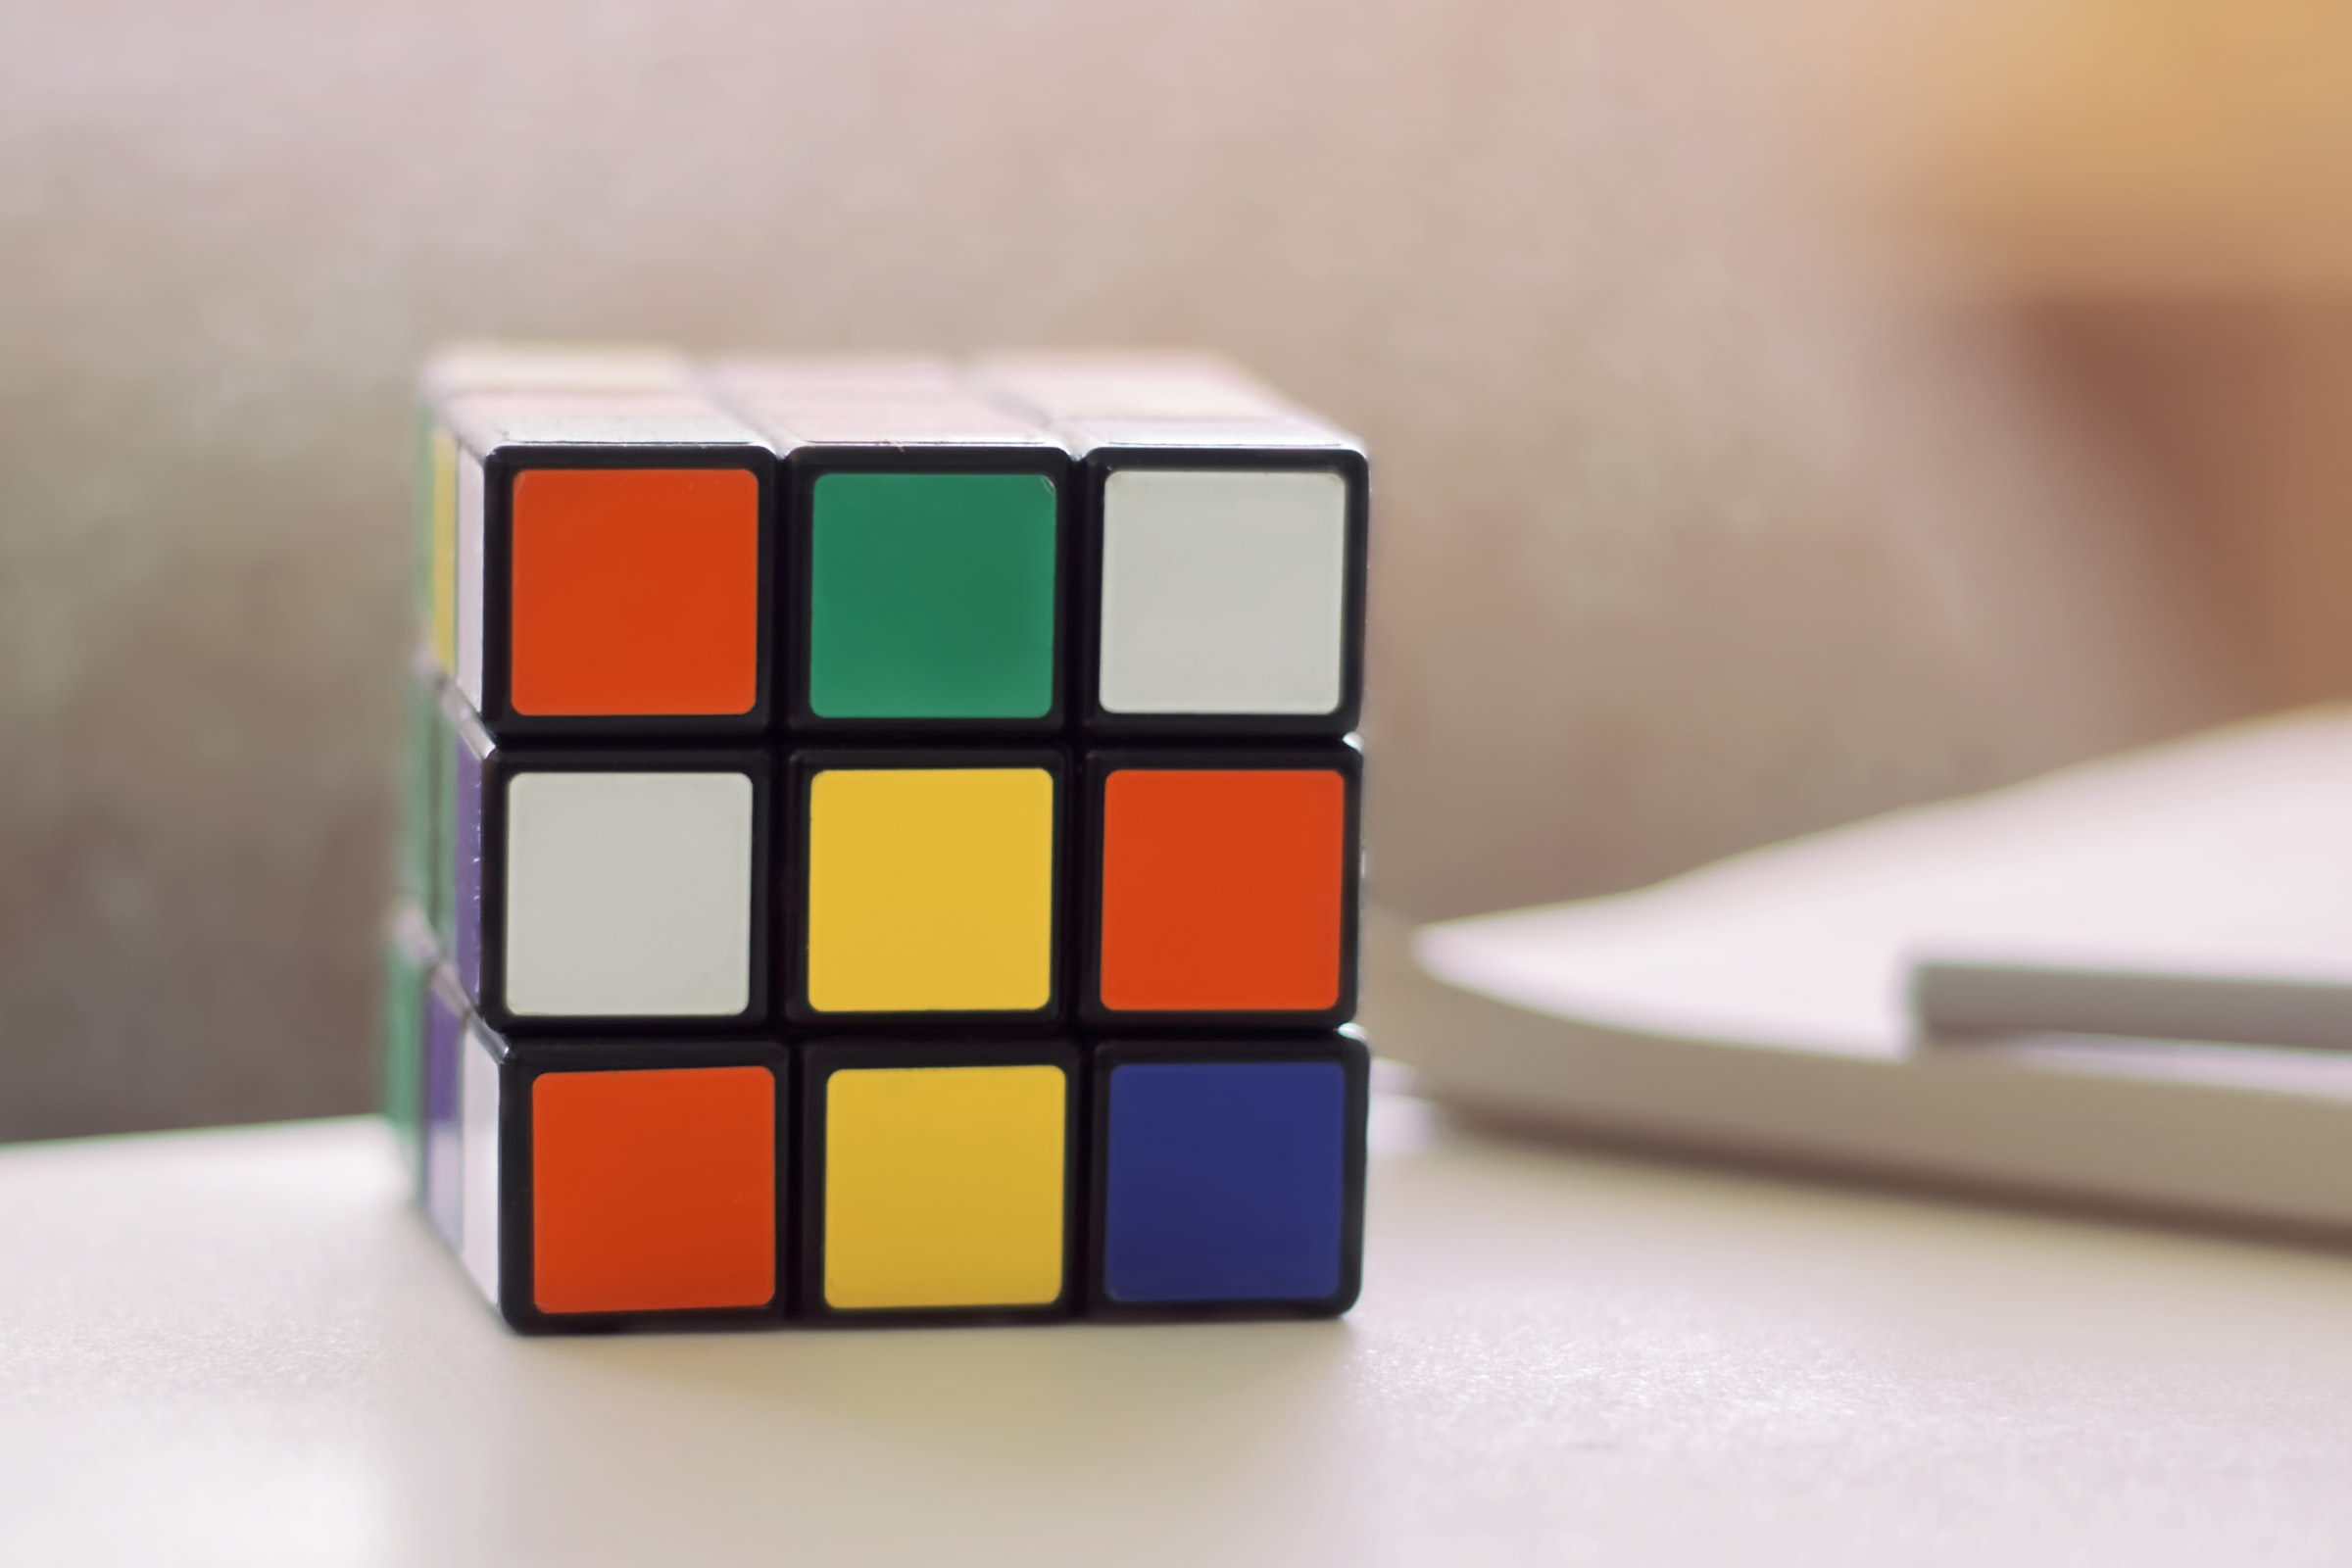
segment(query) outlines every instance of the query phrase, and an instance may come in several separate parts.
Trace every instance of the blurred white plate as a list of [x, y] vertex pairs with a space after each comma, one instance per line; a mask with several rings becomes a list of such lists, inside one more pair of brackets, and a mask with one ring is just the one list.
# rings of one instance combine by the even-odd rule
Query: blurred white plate
[[[2077, 769], [1971, 800], [1907, 811], [1731, 859], [1636, 894], [1430, 925], [1413, 942], [1422, 980], [1392, 1002], [1430, 1095], [1482, 1110], [1592, 1132], [1753, 1155], [2212, 1214], [2352, 1229], [2352, 1055], [2171, 1041], [2085, 1040], [2081, 1031], [2203, 1030], [2303, 1046], [2333, 1044], [2333, 1008], [2352, 992], [2352, 714], [2327, 710], [2252, 725]], [[1959, 1051], [1923, 1044], [1911, 1020], [1914, 969], [1931, 1018], [1981, 1034], [2047, 1023], [2079, 1032], [2015, 1034]]]

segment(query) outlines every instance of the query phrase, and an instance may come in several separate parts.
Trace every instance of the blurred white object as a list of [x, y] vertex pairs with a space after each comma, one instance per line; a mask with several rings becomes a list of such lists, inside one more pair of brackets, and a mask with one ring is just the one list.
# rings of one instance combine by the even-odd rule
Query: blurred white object
[[2251, 973], [2178, 971], [2160, 965], [2154, 953], [2135, 967], [2011, 959], [1988, 955], [1966, 958], [1922, 955], [1912, 966], [1911, 1004], [1919, 1031], [1930, 1042], [1975, 1044], [2023, 1034], [2060, 1032], [2111, 1037], [2219, 1042], [2335, 1051], [2352, 1050], [2352, 979], [2305, 980]]
[[[2334, 1044], [2328, 1010], [2352, 996], [2352, 715], [2328, 710], [2245, 726], [1953, 804], [1908, 811], [1728, 860], [1637, 894], [1432, 925], [1415, 939], [1424, 984], [1407, 999], [1427, 1092], [1470, 1106], [1592, 1131], [1858, 1168], [2280, 1221], [2352, 1228], [2352, 1057], [2213, 1045], [2082, 1039], [2083, 1032], [2210, 1030], [2289, 1045]], [[2052, 1027], [1960, 1052], [1922, 1049], [1907, 1005], [1914, 966], [1924, 959], [1923, 998], [1972, 1028], [2032, 1026], [2036, 982]]]

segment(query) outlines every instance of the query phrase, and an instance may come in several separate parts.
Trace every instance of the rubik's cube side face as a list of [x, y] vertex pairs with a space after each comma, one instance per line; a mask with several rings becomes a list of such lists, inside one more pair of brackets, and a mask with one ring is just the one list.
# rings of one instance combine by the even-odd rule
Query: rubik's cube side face
[[[1138, 423], [1087, 424], [1098, 409], [1028, 404], [952, 368], [774, 366], [703, 379], [674, 360], [487, 358], [439, 374], [420, 451], [418, 586], [426, 615], [400, 887], [410, 908], [389, 951], [391, 1087], [426, 1215], [509, 1322], [529, 1330], [663, 1322], [1331, 1314], [1353, 1301], [1359, 1270], [1367, 1054], [1352, 1038], [1361, 778], [1350, 731], [1359, 709], [1367, 473], [1351, 446], [1249, 390]], [[1160, 395], [1122, 381], [1122, 407]]]

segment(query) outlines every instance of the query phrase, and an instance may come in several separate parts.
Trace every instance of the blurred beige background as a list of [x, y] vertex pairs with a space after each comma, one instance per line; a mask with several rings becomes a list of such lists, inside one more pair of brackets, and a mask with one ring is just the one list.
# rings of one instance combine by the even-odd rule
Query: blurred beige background
[[[1730, 0], [883, 0], [324, 7], [272, 0], [0, 7], [0, 1138], [331, 1112], [371, 1102], [374, 959], [405, 616], [405, 377], [429, 343], [452, 334], [647, 336], [704, 349], [1197, 343], [1229, 352], [1375, 443], [1373, 897], [1406, 918], [1629, 886], [1743, 846], [2146, 739], [2257, 705], [2291, 687], [2260, 582], [2137, 454], [2182, 451], [2163, 385], [2202, 386], [2215, 352], [2289, 380], [2230, 315], [2338, 278], [2325, 235], [2282, 283], [2219, 261], [2117, 287], [2094, 243], [2048, 233], [2066, 200], [2010, 201], [2023, 157], [1978, 112], [2056, 58], [2022, 3], [1977, 9], [1969, 38], [2019, 34], [1984, 60], [1947, 47], [1957, 4], [1900, 12], [1825, 0], [1765, 20]], [[1959, 58], [1994, 84], [1905, 92]], [[2204, 350], [2177, 302], [2223, 317]], [[2222, 439], [2212, 473], [2243, 474], [2242, 448]], [[2133, 356], [2187, 364], [2150, 381]], [[2085, 26], [2132, 24], [2084, 0]]]

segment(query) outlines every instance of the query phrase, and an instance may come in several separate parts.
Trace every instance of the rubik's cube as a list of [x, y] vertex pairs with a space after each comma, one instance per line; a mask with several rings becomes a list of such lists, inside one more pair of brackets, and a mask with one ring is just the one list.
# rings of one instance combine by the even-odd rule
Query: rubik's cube
[[1213, 361], [1080, 357], [690, 363], [660, 351], [477, 349], [444, 353], [422, 376], [417, 560], [423, 632], [413, 674], [402, 900], [390, 937], [388, 1096], [424, 1212], [503, 1318], [526, 1331], [657, 1322], [1336, 1314], [1353, 1302], [1360, 1270], [1367, 1053], [1353, 1032], [1367, 467], [1357, 444]]

